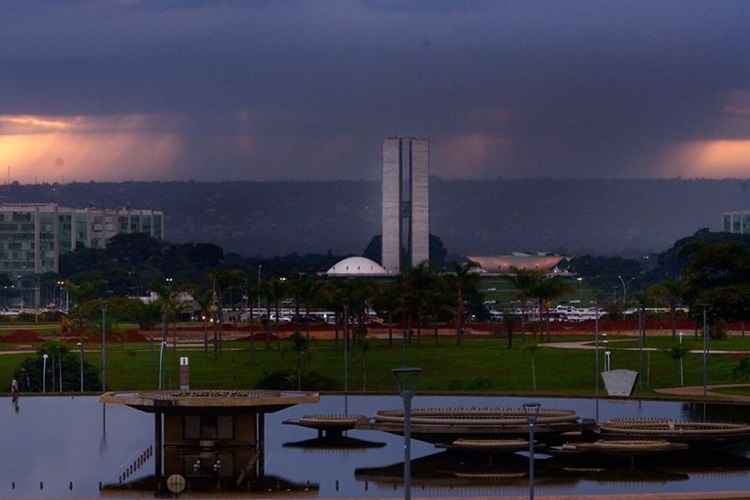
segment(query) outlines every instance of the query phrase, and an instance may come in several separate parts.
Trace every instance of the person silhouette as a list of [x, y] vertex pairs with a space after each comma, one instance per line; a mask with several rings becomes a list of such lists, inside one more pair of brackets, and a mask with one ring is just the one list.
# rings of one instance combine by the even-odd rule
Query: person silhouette
[[11, 383], [11, 388], [12, 402], [15, 412], [18, 413], [19, 411], [19, 406], [18, 402], [19, 394], [19, 388], [18, 381], [14, 378]]

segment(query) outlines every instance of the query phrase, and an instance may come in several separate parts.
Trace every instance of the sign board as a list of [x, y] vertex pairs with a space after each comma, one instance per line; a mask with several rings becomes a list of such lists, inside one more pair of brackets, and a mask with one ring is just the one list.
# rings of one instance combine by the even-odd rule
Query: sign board
[[179, 370], [180, 386], [180, 390], [185, 391], [189, 390], [189, 357], [180, 357], [180, 366]]
[[613, 396], [627, 397], [631, 396], [636, 382], [640, 373], [632, 370], [619, 369], [617, 370], [602, 371], [601, 374], [608, 395]]

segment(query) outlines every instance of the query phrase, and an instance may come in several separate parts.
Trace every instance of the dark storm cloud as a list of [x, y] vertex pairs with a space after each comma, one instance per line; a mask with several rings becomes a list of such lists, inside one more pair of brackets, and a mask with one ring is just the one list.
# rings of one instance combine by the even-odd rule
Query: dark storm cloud
[[750, 119], [741, 114], [726, 115], [750, 89], [748, 10], [744, 2], [665, 1], [651, 2], [548, 1], [544, 2], [451, 2], [444, 0], [288, 1], [264, 2], [184, 0], [11, 1], [0, 21], [0, 115], [99, 116], [104, 128], [108, 116], [143, 115], [144, 135], [157, 128], [178, 138], [162, 175], [204, 178], [341, 177], [377, 177], [378, 146], [383, 136], [403, 133], [430, 136], [434, 140], [433, 171], [445, 176], [640, 176], [676, 172], [665, 168], [665, 153], [696, 141], [750, 138]]

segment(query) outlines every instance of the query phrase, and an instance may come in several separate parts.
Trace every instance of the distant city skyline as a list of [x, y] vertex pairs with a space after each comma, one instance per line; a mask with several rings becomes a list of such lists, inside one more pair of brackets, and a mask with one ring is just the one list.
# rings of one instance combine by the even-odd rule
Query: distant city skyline
[[745, 55], [750, 42], [750, 14], [744, 1], [665, 0], [658, 2], [602, 2], [594, 0], [519, 2], [424, 0], [331, 0], [325, 6], [298, 0], [283, 2], [223, 0], [107, 0], [74, 2], [7, 0], [0, 25], [0, 176], [20, 181], [157, 180], [379, 179], [381, 138], [398, 134], [431, 138], [433, 174], [443, 178], [549, 177], [564, 178], [703, 177], [748, 177], [750, 173], [750, 74]]

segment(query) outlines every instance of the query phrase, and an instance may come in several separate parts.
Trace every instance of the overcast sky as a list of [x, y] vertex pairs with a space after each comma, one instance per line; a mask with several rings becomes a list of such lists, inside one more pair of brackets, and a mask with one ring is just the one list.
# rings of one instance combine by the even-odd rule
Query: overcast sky
[[129, 179], [378, 179], [380, 143], [388, 135], [420, 135], [432, 139], [432, 173], [444, 177], [635, 177], [654, 176], [747, 177], [750, 173], [750, 2], [739, 0], [580, 1], [312, 0], [4, 0], [0, 18], [0, 170], [18, 180]]

